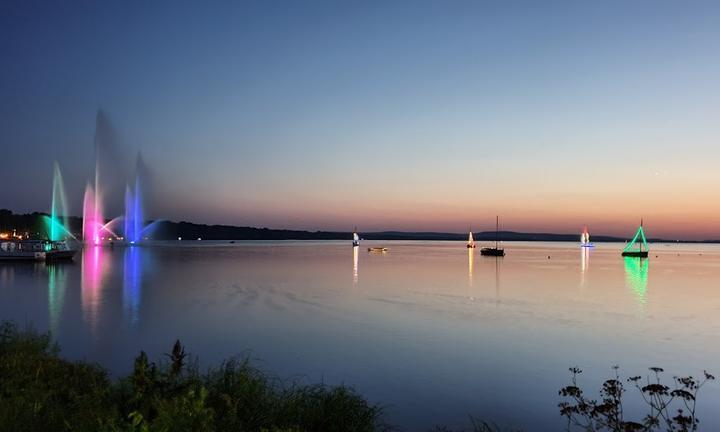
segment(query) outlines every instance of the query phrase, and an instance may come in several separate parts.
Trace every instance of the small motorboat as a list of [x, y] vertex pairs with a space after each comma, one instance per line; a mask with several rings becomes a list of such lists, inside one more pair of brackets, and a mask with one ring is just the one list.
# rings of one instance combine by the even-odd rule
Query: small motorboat
[[388, 251], [388, 248], [382, 247], [369, 247], [368, 250], [368, 252], [375, 253], [383, 253]]
[[360, 242], [360, 239], [358, 234], [357, 233], [357, 228], [355, 228], [353, 232], [353, 237], [352, 246], [355, 247], [359, 246]]

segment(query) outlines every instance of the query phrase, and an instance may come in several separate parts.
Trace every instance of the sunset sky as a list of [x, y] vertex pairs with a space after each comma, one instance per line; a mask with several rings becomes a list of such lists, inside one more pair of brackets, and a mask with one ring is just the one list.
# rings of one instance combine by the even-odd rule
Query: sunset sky
[[506, 230], [578, 232], [587, 224], [594, 234], [631, 235], [643, 216], [650, 237], [703, 239], [720, 237], [720, 2], [641, 1], [493, 2], [394, 1], [360, 2], [330, 1], [185, 2], [40, 2], [11, 0], [0, 5], [0, 146], [4, 163], [0, 173], [0, 206], [19, 212], [49, 210], [53, 160], [61, 164], [72, 211], [79, 216], [84, 184], [93, 178], [96, 113], [101, 108], [117, 133], [116, 164], [130, 168], [140, 150], [153, 178], [150, 216], [207, 223], [331, 230], [414, 230], [455, 231], [492, 229], [498, 213]]

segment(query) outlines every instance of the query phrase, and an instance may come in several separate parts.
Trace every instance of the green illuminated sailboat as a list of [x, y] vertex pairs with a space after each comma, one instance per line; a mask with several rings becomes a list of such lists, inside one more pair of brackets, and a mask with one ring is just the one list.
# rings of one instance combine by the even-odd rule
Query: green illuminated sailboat
[[632, 240], [625, 247], [622, 252], [622, 256], [629, 257], [648, 258], [649, 248], [645, 235], [643, 228], [643, 223], [641, 218], [640, 225]]

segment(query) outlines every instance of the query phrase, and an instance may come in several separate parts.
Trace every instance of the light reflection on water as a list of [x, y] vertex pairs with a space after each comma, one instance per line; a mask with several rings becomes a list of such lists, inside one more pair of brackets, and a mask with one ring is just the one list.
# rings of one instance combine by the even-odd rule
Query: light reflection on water
[[67, 277], [64, 265], [57, 265], [51, 264], [47, 266], [48, 280], [48, 295], [49, 329], [53, 334], [57, 334], [59, 322], [62, 313], [65, 296]]
[[[70, 264], [0, 264], [0, 316], [53, 331], [68, 357], [100, 362], [116, 373], [127, 373], [141, 348], [158, 359], [178, 337], [207, 365], [236, 354], [250, 354], [262, 367], [282, 377], [305, 376], [309, 382], [350, 383], [373, 401], [386, 405], [391, 422], [412, 430], [426, 430], [434, 424], [464, 426], [468, 415], [530, 429], [563, 427], [557, 411], [557, 390], [568, 382], [567, 367], [582, 366], [586, 385], [596, 385], [609, 376], [611, 364], [620, 364], [629, 375], [642, 374], [648, 366], [662, 366], [672, 374], [696, 374], [706, 369], [719, 373], [720, 298], [716, 289], [720, 270], [720, 247], [709, 245], [654, 245], [651, 259], [620, 258], [618, 246], [598, 244], [592, 251], [574, 244], [508, 243], [506, 258], [483, 257], [459, 242], [380, 242], [390, 250], [385, 254], [372, 254], [343, 242], [239, 242], [235, 244], [200, 242], [111, 249], [89, 247]], [[720, 402], [720, 390], [715, 383], [702, 391], [700, 414], [704, 427], [720, 427], [720, 420], [711, 407]]]
[[359, 246], [353, 246], [353, 279], [353, 285], [355, 288], [358, 284], [359, 278], [358, 268], [359, 256]]
[[472, 300], [474, 299], [473, 292], [473, 276], [474, 258], [475, 260], [474, 253], [474, 248], [467, 248], [468, 258], [468, 285], [469, 291], [468, 298]]
[[646, 303], [646, 296], [648, 281], [648, 275], [649, 259], [626, 257], [625, 256], [624, 261], [627, 285], [636, 296], [638, 304], [642, 306]]
[[97, 323], [100, 318], [100, 309], [102, 305], [102, 293], [105, 288], [104, 283], [104, 279], [107, 273], [112, 270], [112, 262], [104, 259], [106, 252], [104, 248], [99, 246], [91, 246], [82, 251], [81, 257], [82, 263], [81, 284], [82, 298], [82, 308], [85, 320], [89, 325], [91, 331], [95, 331]]
[[136, 324], [139, 318], [139, 311], [141, 296], [142, 275], [141, 260], [141, 256], [143, 249], [140, 247], [127, 247], [124, 252], [123, 279], [123, 299], [124, 315], [131, 324]]

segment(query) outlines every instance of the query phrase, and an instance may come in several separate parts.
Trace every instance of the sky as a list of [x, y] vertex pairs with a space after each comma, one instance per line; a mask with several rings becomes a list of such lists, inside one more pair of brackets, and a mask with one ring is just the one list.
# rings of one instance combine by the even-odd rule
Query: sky
[[[587, 224], [591, 233], [631, 236], [642, 217], [650, 237], [701, 239], [720, 238], [719, 168], [720, 154], [720, 2], [694, 1], [556, 1], [418, 1], [44, 2], [11, 0], [0, 3], [0, 152], [4, 161], [0, 176], [0, 206], [18, 212], [50, 210], [53, 161], [60, 164], [72, 213], [80, 215], [84, 186], [94, 179], [96, 121], [99, 109], [114, 134], [110, 164], [120, 168], [114, 182], [129, 182], [138, 151], [153, 179], [146, 206], [152, 218], [282, 228], [373, 231], [384, 230], [459, 232], [492, 229], [499, 214], [503, 230], [578, 233]], [[123, 197], [108, 195], [108, 213], [122, 211], [113, 204]]]

